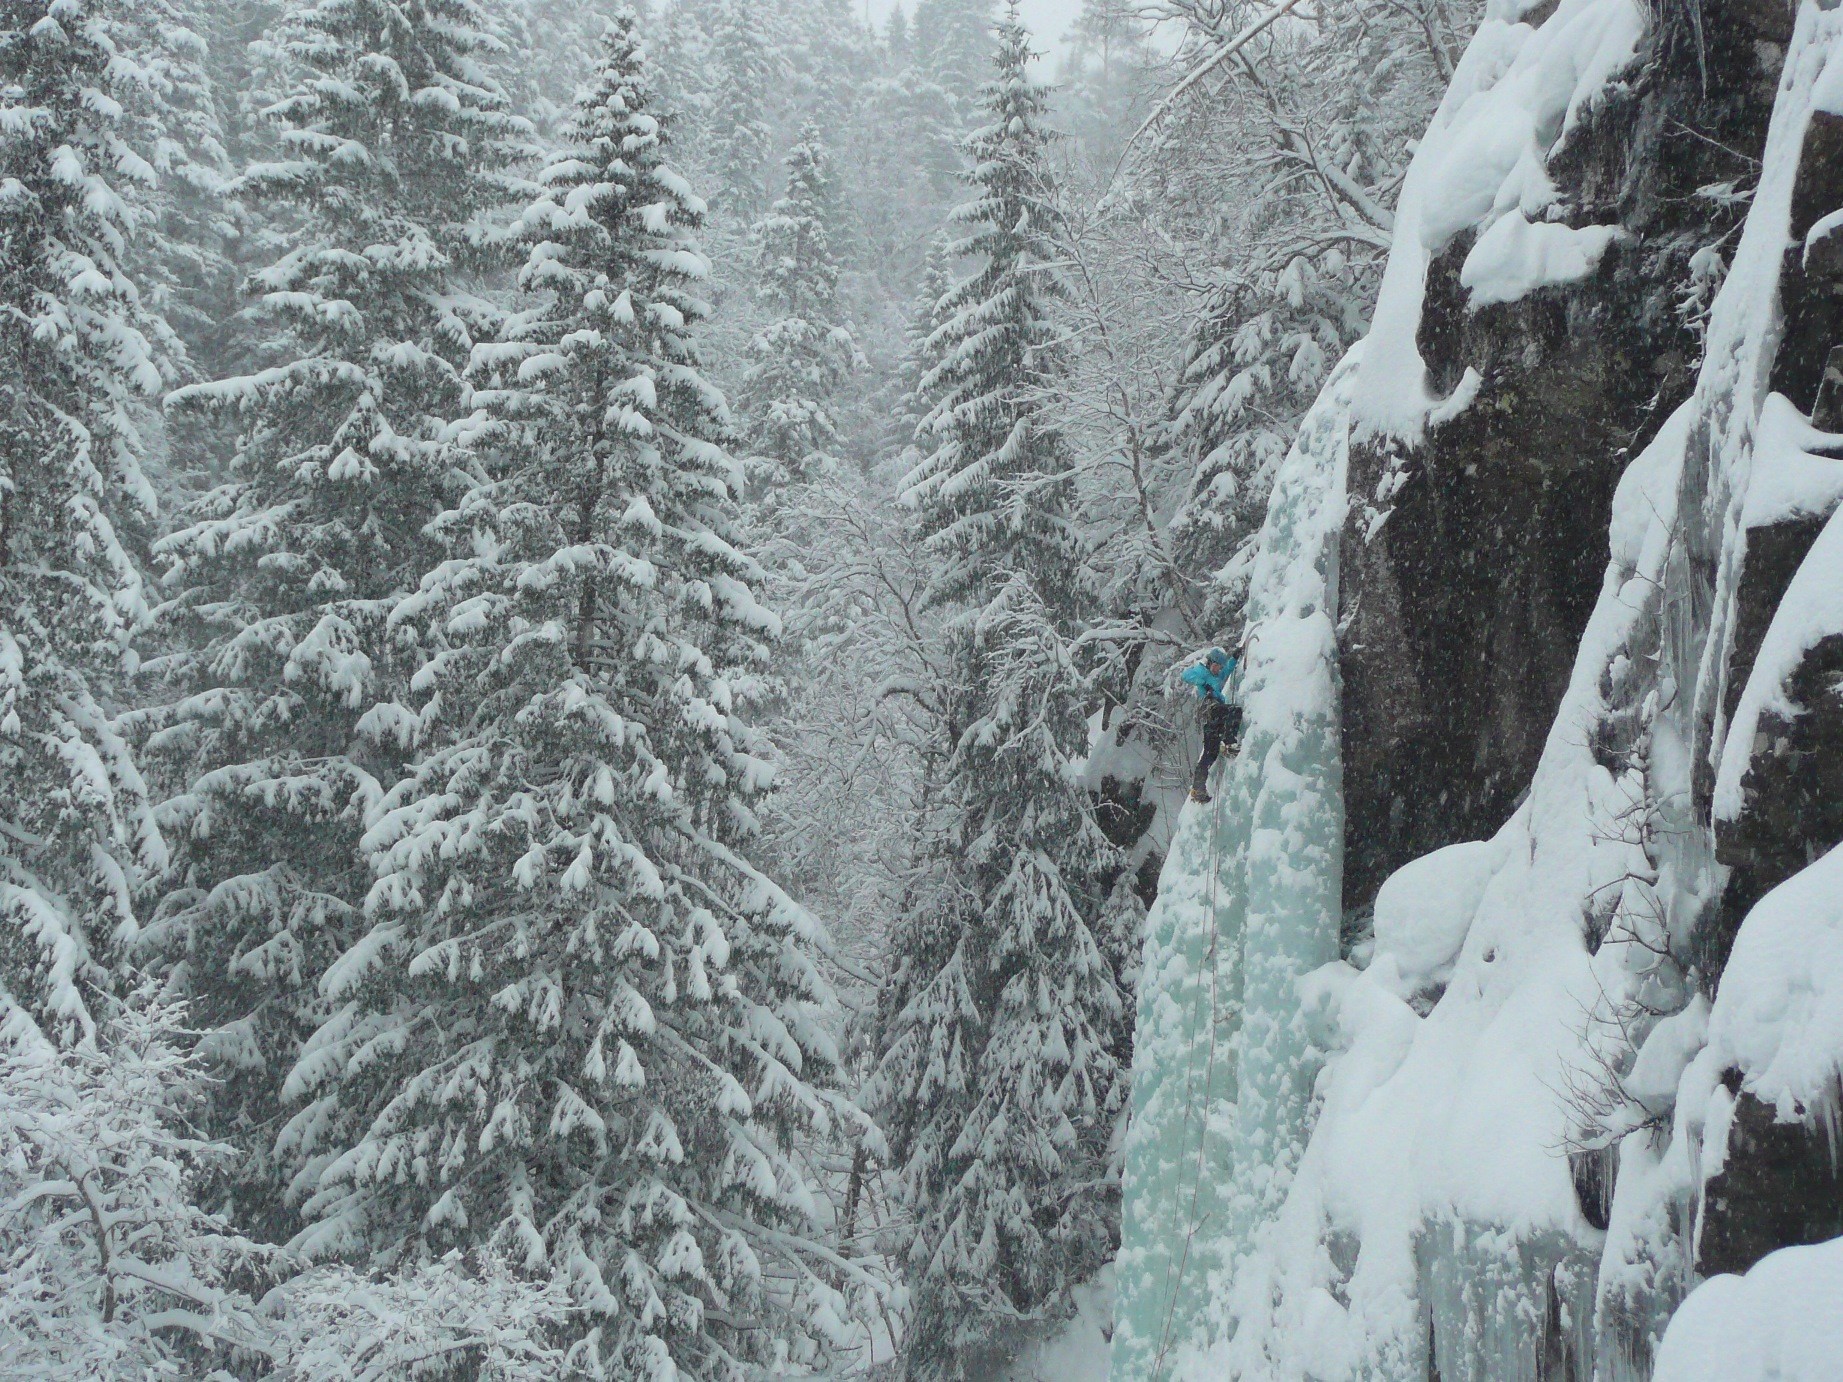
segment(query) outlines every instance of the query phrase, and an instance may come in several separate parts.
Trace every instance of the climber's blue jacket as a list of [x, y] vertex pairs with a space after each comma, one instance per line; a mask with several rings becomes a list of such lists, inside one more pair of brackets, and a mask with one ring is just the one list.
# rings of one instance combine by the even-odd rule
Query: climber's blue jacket
[[1227, 704], [1231, 703], [1227, 691], [1238, 670], [1237, 660], [1221, 650], [1212, 650], [1212, 656], [1221, 655], [1222, 669], [1218, 675], [1211, 672], [1206, 661], [1188, 668], [1181, 674], [1181, 680], [1195, 689], [1199, 699]]

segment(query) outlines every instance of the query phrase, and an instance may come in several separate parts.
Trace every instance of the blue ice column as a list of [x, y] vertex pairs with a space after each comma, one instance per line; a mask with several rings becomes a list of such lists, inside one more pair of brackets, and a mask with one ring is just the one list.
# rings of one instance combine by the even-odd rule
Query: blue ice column
[[1337, 555], [1345, 514], [1349, 398], [1358, 356], [1354, 350], [1332, 375], [1276, 479], [1253, 570], [1247, 614], [1252, 636], [1244, 671], [1245, 741], [1211, 806], [1185, 808], [1147, 924], [1136, 1036], [1132, 1119], [1127, 1133], [1112, 1370], [1113, 1382], [1175, 1382], [1220, 1326], [1211, 1299], [1260, 1224], [1276, 1213], [1305, 1144], [1315, 1063], [1299, 1012], [1298, 979], [1336, 957], [1341, 909], [1343, 810], [1336, 645]]

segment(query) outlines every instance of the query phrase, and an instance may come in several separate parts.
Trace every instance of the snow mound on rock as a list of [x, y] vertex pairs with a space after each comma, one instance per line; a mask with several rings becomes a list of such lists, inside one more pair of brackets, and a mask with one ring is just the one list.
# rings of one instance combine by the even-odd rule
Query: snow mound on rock
[[[1767, 894], [1749, 913], [1737, 936], [1710, 1016], [1709, 1039], [1716, 1066], [1740, 1070], [1744, 1090], [1772, 1107], [1783, 1121], [1806, 1116], [1812, 1108], [1827, 1104], [1843, 1071], [1843, 849], [1842, 845]], [[1838, 1353], [1839, 1373], [1843, 1375], [1843, 1352]]]
[[1654, 1382], [1834, 1382], [1843, 1372], [1843, 1238], [1819, 1245], [1788, 1248], [1769, 1254], [1743, 1276], [1722, 1275], [1705, 1282], [1691, 1294], [1670, 1322], [1657, 1358]]
[[1447, 980], [1475, 917], [1486, 887], [1502, 861], [1503, 848], [1498, 841], [1464, 842], [1441, 849], [1398, 870], [1381, 888], [1375, 902], [1375, 956], [1369, 969], [1379, 979], [1392, 963], [1402, 997]]

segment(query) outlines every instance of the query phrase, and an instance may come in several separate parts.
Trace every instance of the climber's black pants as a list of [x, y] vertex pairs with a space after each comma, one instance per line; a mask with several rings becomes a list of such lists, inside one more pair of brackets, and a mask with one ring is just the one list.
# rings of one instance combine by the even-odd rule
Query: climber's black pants
[[1204, 738], [1202, 754], [1193, 775], [1192, 787], [1200, 791], [1206, 788], [1208, 775], [1218, 759], [1225, 744], [1234, 746], [1239, 740], [1243, 718], [1241, 708], [1212, 700], [1204, 703], [1201, 715]]

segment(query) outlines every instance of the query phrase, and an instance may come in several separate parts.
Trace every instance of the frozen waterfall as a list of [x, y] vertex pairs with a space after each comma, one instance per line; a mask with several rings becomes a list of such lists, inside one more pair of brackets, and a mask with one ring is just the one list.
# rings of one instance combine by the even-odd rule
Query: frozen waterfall
[[1126, 1148], [1125, 1201], [1112, 1370], [1119, 1382], [1187, 1376], [1211, 1339], [1212, 1297], [1235, 1251], [1282, 1202], [1306, 1140], [1316, 1058], [1296, 998], [1302, 978], [1338, 956], [1343, 828], [1336, 658], [1337, 550], [1345, 513], [1349, 394], [1358, 363], [1356, 351], [1333, 374], [1277, 478], [1250, 589], [1243, 750], [1223, 771], [1214, 804], [1185, 810], [1148, 922], [1134, 1071], [1134, 1110]]

